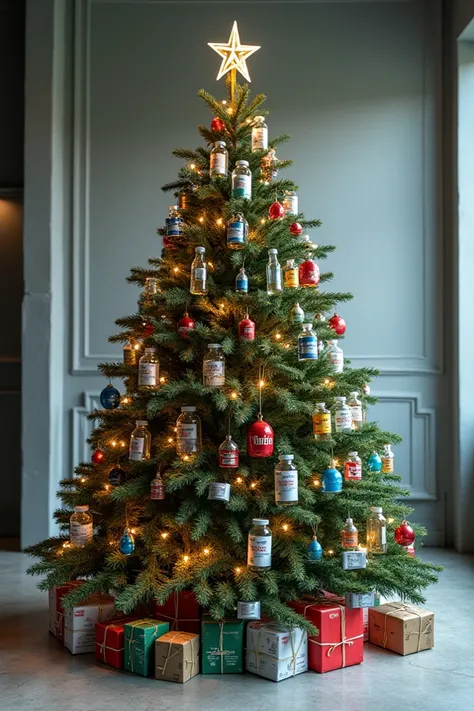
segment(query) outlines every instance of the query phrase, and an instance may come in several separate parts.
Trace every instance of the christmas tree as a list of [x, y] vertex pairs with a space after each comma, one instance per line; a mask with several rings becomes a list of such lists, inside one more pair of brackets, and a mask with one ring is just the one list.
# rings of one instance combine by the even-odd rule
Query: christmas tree
[[[27, 549], [39, 559], [28, 572], [42, 576], [41, 589], [81, 577], [86, 581], [64, 600], [69, 607], [91, 593], [114, 590], [118, 609], [128, 612], [154, 598], [162, 605], [173, 593], [190, 589], [215, 620], [235, 615], [237, 601], [259, 601], [263, 613], [285, 624], [307, 624], [285, 603], [309, 594], [377, 591], [416, 603], [423, 602], [422, 589], [436, 580], [435, 567], [413, 556], [413, 530], [404, 521], [412, 511], [402, 499], [410, 493], [400, 488], [387, 444], [401, 441], [365, 418], [368, 407], [375, 402], [368, 385], [376, 370], [351, 368], [337, 344], [346, 329], [342, 318], [324, 319], [339, 303], [353, 298], [347, 293], [332, 293], [322, 288], [333, 276], [317, 267], [335, 248], [314, 244], [300, 235], [321, 223], [298, 212], [295, 183], [280, 176], [291, 161], [278, 161], [275, 150], [290, 137], [267, 138], [263, 94], [251, 99], [248, 84], [236, 84], [236, 68], [249, 80], [245, 59], [258, 48], [240, 45], [236, 24], [228, 45], [211, 45], [223, 58], [220, 76], [226, 74], [228, 98], [221, 102], [202, 90], [198, 93], [213, 113], [211, 128], [198, 127], [206, 146], [173, 151], [184, 163], [177, 180], [162, 188], [179, 198], [179, 208], [172, 211], [163, 230], [163, 256], [150, 258], [148, 268], [134, 267], [128, 280], [144, 289], [136, 314], [116, 320], [121, 330], [109, 340], [124, 343], [124, 362], [102, 364], [99, 370], [111, 381], [123, 380], [127, 394], [123, 396], [110, 384], [101, 395], [103, 407], [90, 413], [90, 419], [98, 422], [90, 441], [94, 453], [91, 462], [79, 465], [73, 477], [62, 481], [58, 495], [63, 505], [54, 515], [61, 533]], [[77, 512], [71, 525], [74, 506], [89, 506], [89, 513]], [[419, 539], [426, 532], [419, 526], [413, 527]], [[371, 507], [383, 507], [384, 520]], [[340, 398], [352, 398], [348, 409]]]

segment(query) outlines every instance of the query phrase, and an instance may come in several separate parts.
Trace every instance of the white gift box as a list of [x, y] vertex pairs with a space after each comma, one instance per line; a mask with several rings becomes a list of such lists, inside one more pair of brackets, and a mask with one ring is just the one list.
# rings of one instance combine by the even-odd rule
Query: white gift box
[[64, 616], [65, 628], [73, 632], [90, 630], [94, 631], [96, 623], [106, 620], [113, 616], [115, 611], [114, 604], [114, 598], [108, 595], [99, 596], [93, 597], [65, 612]]
[[275, 623], [251, 622], [247, 625], [246, 670], [274, 681], [279, 681], [307, 671], [308, 667], [308, 652], [307, 631], [301, 628], [294, 628], [290, 630], [281, 625]]
[[65, 628], [64, 633], [64, 646], [67, 647], [72, 654], [92, 653], [95, 652], [95, 629], [89, 630], [74, 631], [68, 628]]

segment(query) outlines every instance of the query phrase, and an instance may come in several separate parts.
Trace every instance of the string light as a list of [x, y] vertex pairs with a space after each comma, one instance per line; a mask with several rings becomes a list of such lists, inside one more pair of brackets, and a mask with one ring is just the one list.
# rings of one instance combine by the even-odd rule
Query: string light
[[285, 343], [287, 344], [284, 344], [285, 349], [289, 349], [291, 344], [289, 343]]
[[183, 561], [186, 563], [188, 563], [190, 558], [190, 556], [186, 554], [184, 555], [183, 556]]
[[169, 535], [168, 532], [162, 532], [161, 534], [161, 538], [166, 539], [168, 536]]
[[208, 260], [207, 264], [209, 268], [213, 269], [214, 265], [213, 266], [213, 262], [209, 261]]
[[264, 380], [260, 380], [258, 384], [260, 389], [261, 389], [265, 386], [265, 382]]
[[281, 335], [280, 333], [276, 333], [275, 336], [275, 340], [280, 340], [282, 336]]
[[231, 115], [233, 112], [233, 111], [232, 107], [228, 107], [226, 110], [227, 114]]
[[286, 523], [282, 525], [282, 528], [285, 532], [289, 530], [289, 524]]
[[332, 549], [330, 549], [327, 551], [328, 555], [332, 556], [334, 554], [334, 550]]
[[82, 477], [80, 481], [82, 482], [80, 483], [85, 483], [86, 481], [86, 477]]
[[121, 402], [123, 403], [121, 404], [129, 404], [130, 400], [130, 398], [128, 397], [124, 397]]
[[391, 517], [387, 519], [387, 521], [390, 525], [391, 524], [394, 522], [394, 518], [391, 518]]
[[172, 437], [169, 437], [168, 439], [168, 443], [170, 443], [170, 444], [174, 442], [172, 441], [174, 441]]
[[237, 575], [239, 575], [242, 571], [243, 570], [239, 567], [236, 567], [234, 570]]
[[112, 540], [110, 541], [109, 542], [109, 546], [114, 546], [115, 544], [116, 543]]
[[223, 220], [222, 218], [218, 218], [216, 222], [217, 225], [220, 226], [223, 224]]
[[108, 485], [107, 483], [104, 487], [105, 491], [109, 491], [110, 487], [109, 483]]
[[257, 486], [257, 482], [253, 482], [250, 484], [250, 488], [252, 489], [255, 489]]
[[131, 534], [136, 534], [136, 530], [135, 528], [131, 528], [130, 530]]
[[196, 169], [196, 165], [193, 163], [191, 163], [189, 167], [190, 167], [191, 170], [195, 170]]
[[238, 395], [238, 393], [234, 391], [230, 393], [231, 400], [232, 398], [233, 400], [237, 399]]
[[315, 487], [320, 487], [321, 485], [321, 481], [319, 479], [315, 479], [314, 478], [313, 483]]
[[166, 382], [166, 378], [163, 376], [162, 375], [159, 379], [160, 383], [162, 383], [162, 384]]
[[134, 349], [136, 350], [140, 350], [140, 345], [141, 344], [137, 343], [134, 345]]
[[204, 556], [205, 555], [209, 555], [210, 553], [210, 549], [206, 547], [206, 548], [203, 549]]
[[330, 380], [326, 378], [323, 383], [324, 386], [328, 387], [330, 384]]
[[332, 465], [333, 467], [337, 467], [339, 464], [339, 460], [337, 459], [333, 459], [332, 461]]
[[63, 543], [62, 546], [65, 549], [71, 547], [71, 545], [69, 541], [67, 541]]
[[188, 456], [187, 454], [183, 456], [183, 460], [185, 461], [189, 461], [190, 458], [189, 455]]
[[202, 223], [204, 222], [204, 218], [202, 215], [199, 219], [199, 222]]
[[221, 103], [224, 105], [228, 104], [227, 103], [227, 100], [223, 99]]
[[126, 445], [125, 441], [121, 441], [120, 443], [121, 447], [125, 447]]
[[174, 427], [173, 430], [176, 434], [177, 431], [177, 427]]
[[114, 439], [111, 443], [112, 448], [113, 447], [116, 447], [117, 445], [117, 443]]
[[241, 484], [243, 482], [243, 478], [239, 476], [239, 477], [236, 478], [235, 483], [237, 484]]
[[260, 224], [264, 224], [266, 221], [266, 219], [265, 218], [261, 218], [260, 222], [262, 223]]
[[173, 270], [176, 275], [179, 271], [179, 267], [174, 267]]

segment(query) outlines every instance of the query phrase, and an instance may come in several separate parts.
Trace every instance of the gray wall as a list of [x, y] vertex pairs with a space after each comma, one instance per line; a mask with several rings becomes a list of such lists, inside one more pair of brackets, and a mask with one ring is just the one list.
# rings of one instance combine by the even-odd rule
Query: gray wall
[[[344, 349], [355, 365], [373, 365], [382, 371], [372, 390], [381, 399], [371, 414], [383, 427], [402, 434], [405, 442], [396, 448], [397, 468], [412, 491], [418, 520], [430, 527], [430, 543], [444, 542], [445, 480], [451, 444], [437, 415], [441, 405], [441, 382], [446, 380], [442, 345], [444, 325], [440, 316], [444, 287], [440, 243], [439, 184], [440, 169], [439, 140], [440, 7], [438, 2], [279, 3], [277, 14], [265, 2], [135, 2], [76, 0], [57, 16], [50, 43], [59, 42], [64, 61], [48, 85], [58, 110], [58, 131], [47, 131], [53, 122], [45, 110], [41, 127], [58, 170], [66, 181], [54, 181], [64, 212], [53, 209], [58, 224], [51, 229], [49, 249], [65, 225], [61, 247], [63, 278], [52, 276], [58, 294], [67, 297], [67, 311], [55, 315], [65, 326], [66, 354], [51, 328], [49, 348], [56, 353], [61, 382], [47, 402], [57, 425], [51, 446], [60, 455], [55, 465], [52, 450], [43, 453], [43, 478], [51, 483], [47, 501], [44, 495], [41, 521], [24, 532], [25, 541], [42, 535], [56, 482], [89, 452], [82, 444], [88, 428], [85, 417], [105, 383], [95, 372], [98, 361], [117, 358], [120, 349], [107, 343], [107, 336], [115, 330], [114, 318], [134, 311], [138, 291], [123, 282], [129, 268], [160, 252], [155, 231], [166, 215], [168, 200], [158, 188], [175, 176], [179, 164], [171, 155], [172, 147], [197, 145], [196, 125], [211, 118], [195, 94], [201, 86], [221, 97], [225, 87], [215, 82], [219, 59], [206, 45], [208, 41], [226, 41], [234, 18], [238, 20], [242, 41], [263, 46], [249, 61], [253, 90], [267, 93], [271, 133], [289, 132], [295, 137], [278, 155], [296, 161], [289, 173], [300, 186], [300, 205], [307, 215], [320, 217], [325, 225], [311, 237], [316, 242], [337, 244], [338, 250], [326, 265], [337, 274], [332, 287], [354, 292], [354, 302], [340, 309], [349, 325]], [[50, 78], [50, 63], [34, 34], [34, 9], [30, 10], [32, 78], [42, 70]], [[75, 10], [74, 35], [70, 35], [73, 25], [68, 9]], [[24, 514], [34, 502], [24, 498]], [[36, 130], [31, 126], [30, 139], [34, 146]], [[74, 74], [71, 65], [70, 48], [74, 50]], [[55, 4], [48, 0], [51, 20]], [[30, 230], [36, 212], [30, 211]], [[73, 154], [72, 173], [67, 159]]]

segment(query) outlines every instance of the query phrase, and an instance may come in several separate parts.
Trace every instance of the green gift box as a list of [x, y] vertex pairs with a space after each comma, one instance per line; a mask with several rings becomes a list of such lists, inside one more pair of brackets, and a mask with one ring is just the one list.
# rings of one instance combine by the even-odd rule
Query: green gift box
[[124, 669], [131, 672], [145, 676], [154, 675], [154, 644], [156, 639], [169, 631], [169, 622], [146, 618], [124, 624]]
[[214, 620], [208, 615], [204, 615], [202, 621], [202, 633], [201, 637], [202, 651], [202, 674], [234, 674], [243, 672], [243, 648], [244, 620], [232, 619], [226, 619], [219, 621]]

